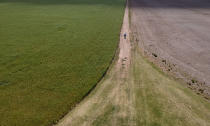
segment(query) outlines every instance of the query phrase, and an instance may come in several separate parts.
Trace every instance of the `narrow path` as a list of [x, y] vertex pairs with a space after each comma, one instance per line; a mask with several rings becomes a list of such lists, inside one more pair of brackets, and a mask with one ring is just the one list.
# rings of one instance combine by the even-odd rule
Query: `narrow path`
[[[117, 125], [120, 123], [127, 124], [133, 124], [132, 119], [134, 116], [135, 111], [134, 110], [134, 106], [133, 102], [135, 98], [132, 94], [132, 90], [134, 90], [130, 84], [128, 78], [130, 69], [131, 51], [129, 31], [129, 26], [128, 7], [126, 6], [123, 23], [120, 36], [119, 51], [119, 56], [117, 60], [111, 70], [93, 92], [72, 111], [67, 115], [66, 115], [64, 119], [59, 122], [58, 126], [81, 126], [96, 125], [104, 121], [108, 121], [112, 125]], [[124, 35], [124, 34], [126, 34], [126, 39]]]
[[[210, 103], [199, 96], [194, 94], [190, 89], [186, 88], [177, 82], [161, 72], [154, 66], [148, 62], [142, 57], [136, 42], [131, 40], [129, 28], [129, 13], [128, 6], [126, 6], [122, 29], [121, 28], [121, 33], [119, 47], [119, 55], [108, 73], [102, 81], [95, 88], [88, 97], [87, 97], [58, 123], [57, 126], [148, 126], [154, 125], [155, 126], [174, 126], [210, 126]], [[127, 33], [126, 39], [124, 39], [124, 33]]]

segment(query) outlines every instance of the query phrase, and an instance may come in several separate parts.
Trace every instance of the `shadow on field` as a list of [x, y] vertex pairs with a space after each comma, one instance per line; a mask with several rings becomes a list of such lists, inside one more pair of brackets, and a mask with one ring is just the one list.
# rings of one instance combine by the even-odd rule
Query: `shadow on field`
[[46, 4], [46, 5], [50, 4], [48, 5], [59, 4], [57, 5], [62, 4], [74, 4], [72, 5], [76, 4], [75, 5], [79, 4], [90, 5], [98, 4], [105, 5], [118, 6], [122, 6], [122, 0], [116, 0], [112, 1], [108, 0], [0, 0], [0, 3], [22, 3], [37, 4]]
[[187, 8], [210, 8], [210, 0], [130, 0], [132, 4], [131, 4], [132, 6], [130, 7], [137, 8], [143, 8], [141, 7], [150, 8], [184, 8], [182, 9]]

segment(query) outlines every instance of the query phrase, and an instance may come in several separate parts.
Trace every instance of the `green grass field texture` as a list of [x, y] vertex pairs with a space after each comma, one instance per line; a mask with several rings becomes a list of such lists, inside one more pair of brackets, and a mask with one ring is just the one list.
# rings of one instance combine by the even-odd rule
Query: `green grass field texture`
[[79, 102], [88, 91], [95, 85], [107, 68], [116, 50], [119, 39], [119, 35], [123, 17], [125, 0], [0, 0], [0, 126], [35, 126], [50, 125], [60, 118], [72, 108], [75, 104]]

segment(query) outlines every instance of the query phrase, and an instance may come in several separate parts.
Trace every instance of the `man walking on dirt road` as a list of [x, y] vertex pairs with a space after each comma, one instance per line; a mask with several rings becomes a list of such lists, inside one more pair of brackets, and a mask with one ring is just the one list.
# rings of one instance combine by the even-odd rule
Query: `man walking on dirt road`
[[126, 39], [126, 33], [124, 33], [124, 39]]

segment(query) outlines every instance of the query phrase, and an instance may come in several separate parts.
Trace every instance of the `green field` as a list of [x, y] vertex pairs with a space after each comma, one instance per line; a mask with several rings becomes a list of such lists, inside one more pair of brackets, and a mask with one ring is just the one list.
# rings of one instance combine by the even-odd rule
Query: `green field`
[[96, 84], [108, 67], [117, 47], [124, 9], [125, 0], [0, 0], [0, 126], [34, 126], [51, 125], [65, 114], [77, 103], [81, 100], [92, 87]]

